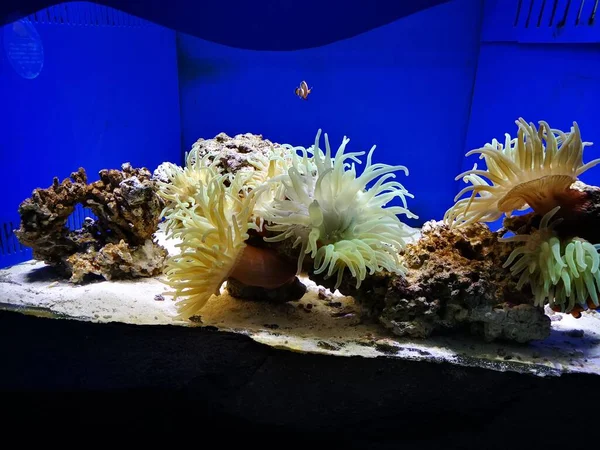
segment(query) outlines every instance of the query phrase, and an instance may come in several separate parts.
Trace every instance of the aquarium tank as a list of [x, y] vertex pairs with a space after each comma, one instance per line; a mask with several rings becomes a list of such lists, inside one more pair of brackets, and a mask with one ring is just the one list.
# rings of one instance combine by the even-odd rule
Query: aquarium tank
[[6, 336], [76, 323], [102, 334], [116, 324], [131, 333], [168, 325], [168, 345], [202, 337], [207, 330], [301, 357], [358, 358], [367, 370], [380, 359], [396, 364], [442, 364], [487, 372], [522, 374], [541, 379], [572, 374], [600, 376], [600, 129], [597, 123], [600, 111], [598, 0], [531, 0], [317, 1], [293, 2], [224, 0], [220, 2], [99, 0], [95, 2], [7, 1], [0, 8], [0, 162], [5, 171], [0, 205], [0, 304]]

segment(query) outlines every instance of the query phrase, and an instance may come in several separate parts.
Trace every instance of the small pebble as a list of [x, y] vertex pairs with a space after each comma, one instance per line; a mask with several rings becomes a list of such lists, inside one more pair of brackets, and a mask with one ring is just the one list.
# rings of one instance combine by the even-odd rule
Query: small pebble
[[377, 342], [379, 343], [375, 343], [375, 349], [382, 353], [389, 354], [395, 354], [399, 352], [401, 348], [398, 348], [389, 344], [383, 342]]
[[199, 315], [195, 315], [190, 317], [189, 316], [189, 320], [194, 323], [202, 323], [202, 317]]
[[335, 318], [339, 318], [343, 317], [350, 316], [354, 315], [354, 311], [349, 309], [344, 309], [339, 311], [331, 313], [330, 316]]
[[336, 351], [340, 349], [340, 347], [336, 345], [334, 345], [324, 341], [320, 341], [316, 343], [318, 347], [326, 349], [332, 351]]
[[567, 332], [567, 335], [574, 338], [582, 338], [584, 335], [584, 331], [582, 330], [569, 330], [571, 331]]

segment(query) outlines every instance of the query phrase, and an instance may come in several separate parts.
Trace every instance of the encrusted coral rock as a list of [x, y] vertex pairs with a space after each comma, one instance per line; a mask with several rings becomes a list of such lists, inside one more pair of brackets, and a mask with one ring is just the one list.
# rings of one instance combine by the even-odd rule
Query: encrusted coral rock
[[508, 303], [504, 303], [494, 307], [481, 307], [473, 309], [468, 317], [472, 331], [483, 336], [488, 340], [500, 339], [505, 340], [510, 340], [522, 343], [533, 340], [546, 338], [549, 334], [549, 325], [551, 321], [547, 315], [541, 313], [540, 309], [532, 305], [528, 304], [513, 305]]
[[180, 168], [176, 164], [169, 162], [163, 162], [155, 169], [152, 175], [153, 180], [165, 183], [169, 183], [171, 179], [172, 173]]
[[33, 257], [38, 260], [42, 260], [49, 264], [58, 264], [62, 262], [63, 258], [77, 251], [77, 238], [71, 235], [65, 224], [76, 205], [84, 200], [87, 190], [87, 177], [84, 169], [80, 168], [77, 172], [72, 173], [70, 178], [64, 179], [61, 184], [56, 176], [48, 189], [34, 189], [32, 197], [22, 202], [19, 208], [19, 213], [21, 217], [21, 227], [15, 233], [22, 244], [31, 247], [33, 251]]
[[263, 139], [262, 135], [255, 135], [251, 133], [239, 134], [233, 137], [228, 136], [226, 133], [220, 133], [212, 139], [206, 139], [200, 138], [193, 144], [192, 149], [200, 159], [207, 154], [211, 161], [215, 159], [219, 161], [218, 166], [225, 172], [233, 174], [240, 170], [249, 169], [253, 169], [253, 156], [258, 154], [268, 158], [271, 154], [272, 149], [280, 147], [280, 144], [274, 143], [267, 139]]
[[[46, 189], [36, 188], [31, 197], [22, 202], [19, 208], [21, 219], [20, 229], [14, 231], [21, 243], [33, 249], [33, 257], [65, 271], [73, 282], [80, 282], [87, 273], [101, 275], [107, 279], [130, 277], [155, 276], [160, 273], [167, 255], [166, 250], [153, 242], [152, 237], [158, 226], [160, 213], [163, 203], [156, 194], [150, 172], [144, 168], [134, 169], [127, 163], [122, 165], [122, 170], [100, 170], [100, 180], [88, 185], [85, 171], [82, 167], [60, 183], [55, 176], [52, 186]], [[70, 230], [66, 225], [67, 220], [77, 204], [90, 208], [98, 219], [87, 218], [80, 230]]]
[[394, 280], [388, 290], [380, 320], [396, 334], [417, 337], [425, 337], [437, 330], [461, 328], [469, 328], [472, 332], [481, 333], [487, 341], [502, 338], [523, 342], [547, 338], [550, 330], [550, 321], [541, 308], [533, 308], [531, 296], [517, 289], [516, 282], [502, 266], [514, 246], [499, 242], [497, 233], [491, 232], [485, 224], [473, 224], [460, 229], [449, 229], [446, 225], [430, 222], [423, 227], [423, 237], [406, 248], [404, 258], [408, 271], [406, 282], [399, 283]]
[[117, 244], [109, 243], [96, 252], [74, 254], [68, 257], [66, 261], [71, 266], [71, 282], [81, 282], [87, 274], [93, 274], [101, 276], [108, 280], [128, 278], [151, 277], [160, 273], [167, 255], [167, 250], [156, 244], [149, 238], [145, 244], [135, 247], [122, 240]]
[[[541, 308], [534, 307], [528, 290], [519, 291], [516, 287], [516, 281], [502, 265], [514, 247], [510, 244], [498, 242], [497, 233], [492, 233], [485, 224], [475, 224], [451, 230], [440, 222], [427, 222], [423, 227], [421, 240], [407, 246], [402, 258], [408, 270], [405, 278], [384, 273], [367, 278], [359, 290], [353, 288], [351, 279], [344, 281], [339, 289], [344, 295], [352, 295], [362, 307], [366, 315], [376, 318], [396, 335], [417, 338], [424, 338], [436, 333], [451, 331], [465, 331], [482, 336], [485, 340], [504, 339], [522, 342], [547, 338], [550, 331], [550, 321]], [[332, 282], [311, 275], [318, 282], [327, 286]]]
[[423, 228], [423, 236], [419, 241], [408, 246], [403, 257], [409, 270], [406, 282], [398, 283], [393, 280], [386, 296], [380, 320], [396, 334], [417, 337], [425, 337], [437, 330], [461, 328], [468, 328], [473, 332], [482, 333], [486, 340], [502, 338], [523, 342], [548, 337], [550, 329], [550, 321], [541, 309], [531, 306], [531, 296], [517, 289], [516, 282], [502, 266], [514, 246], [499, 242], [497, 233], [491, 232], [485, 224], [473, 224], [462, 229], [450, 229], [445, 225], [429, 222]]
[[111, 234], [113, 242], [123, 239], [127, 242], [136, 245], [141, 245], [156, 232], [163, 204], [156, 194], [155, 185], [151, 178], [151, 173], [145, 168], [133, 168], [127, 163], [122, 165], [122, 171], [104, 169], [99, 172], [100, 179], [88, 186], [84, 205], [90, 207], [99, 219], [99, 227], [104, 231]]

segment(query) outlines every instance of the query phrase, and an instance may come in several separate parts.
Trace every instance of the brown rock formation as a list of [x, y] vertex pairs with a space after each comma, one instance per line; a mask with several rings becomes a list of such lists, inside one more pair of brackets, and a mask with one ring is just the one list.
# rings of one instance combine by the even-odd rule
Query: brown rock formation
[[[127, 163], [122, 165], [122, 170], [100, 170], [100, 180], [88, 185], [85, 171], [82, 167], [61, 183], [56, 176], [48, 189], [36, 188], [31, 197], [22, 202], [19, 208], [21, 219], [20, 228], [14, 232], [21, 243], [32, 248], [34, 258], [63, 270], [69, 275], [72, 282], [81, 282], [87, 274], [100, 275], [107, 279], [115, 279], [127, 277], [152, 276], [159, 274], [167, 254], [165, 249], [153, 242], [152, 237], [158, 226], [162, 203], [156, 194], [150, 172], [146, 168], [134, 169]], [[87, 218], [81, 230], [71, 230], [65, 224], [78, 203], [90, 208], [98, 219]]]

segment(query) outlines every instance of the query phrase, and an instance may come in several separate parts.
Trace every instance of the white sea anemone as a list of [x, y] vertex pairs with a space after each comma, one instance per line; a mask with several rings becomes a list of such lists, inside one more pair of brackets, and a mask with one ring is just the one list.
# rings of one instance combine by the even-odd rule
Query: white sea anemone
[[[369, 151], [365, 168], [361, 175], [357, 176], [354, 163], [362, 163], [359, 159], [365, 152], [343, 153], [349, 141], [345, 136], [333, 159], [327, 134], [325, 134], [325, 153], [318, 147], [322, 130], [318, 130], [314, 146], [308, 149], [288, 146], [292, 157], [291, 166], [285, 174], [272, 178], [268, 184], [278, 187], [273, 202], [264, 205], [260, 215], [268, 224], [266, 229], [280, 233], [266, 240], [272, 242], [293, 239], [293, 246], [302, 245], [297, 267], [300, 272], [306, 253], [313, 257], [315, 274], [324, 273], [327, 278], [337, 273], [336, 288], [340, 286], [346, 267], [356, 279], [356, 287], [360, 287], [368, 272], [372, 274], [384, 269], [392, 273], [405, 274], [399, 259], [399, 252], [406, 244], [405, 238], [410, 236], [407, 227], [399, 220], [398, 215], [403, 214], [411, 218], [417, 218], [407, 208], [406, 197], [413, 197], [399, 182], [389, 180], [396, 177], [393, 172], [401, 170], [408, 175], [408, 169], [402, 165], [393, 166], [381, 163], [371, 164], [372, 156], [375, 146]], [[403, 206], [383, 207], [395, 197], [400, 199]], [[367, 190], [367, 184], [377, 179], [376, 183]]]

